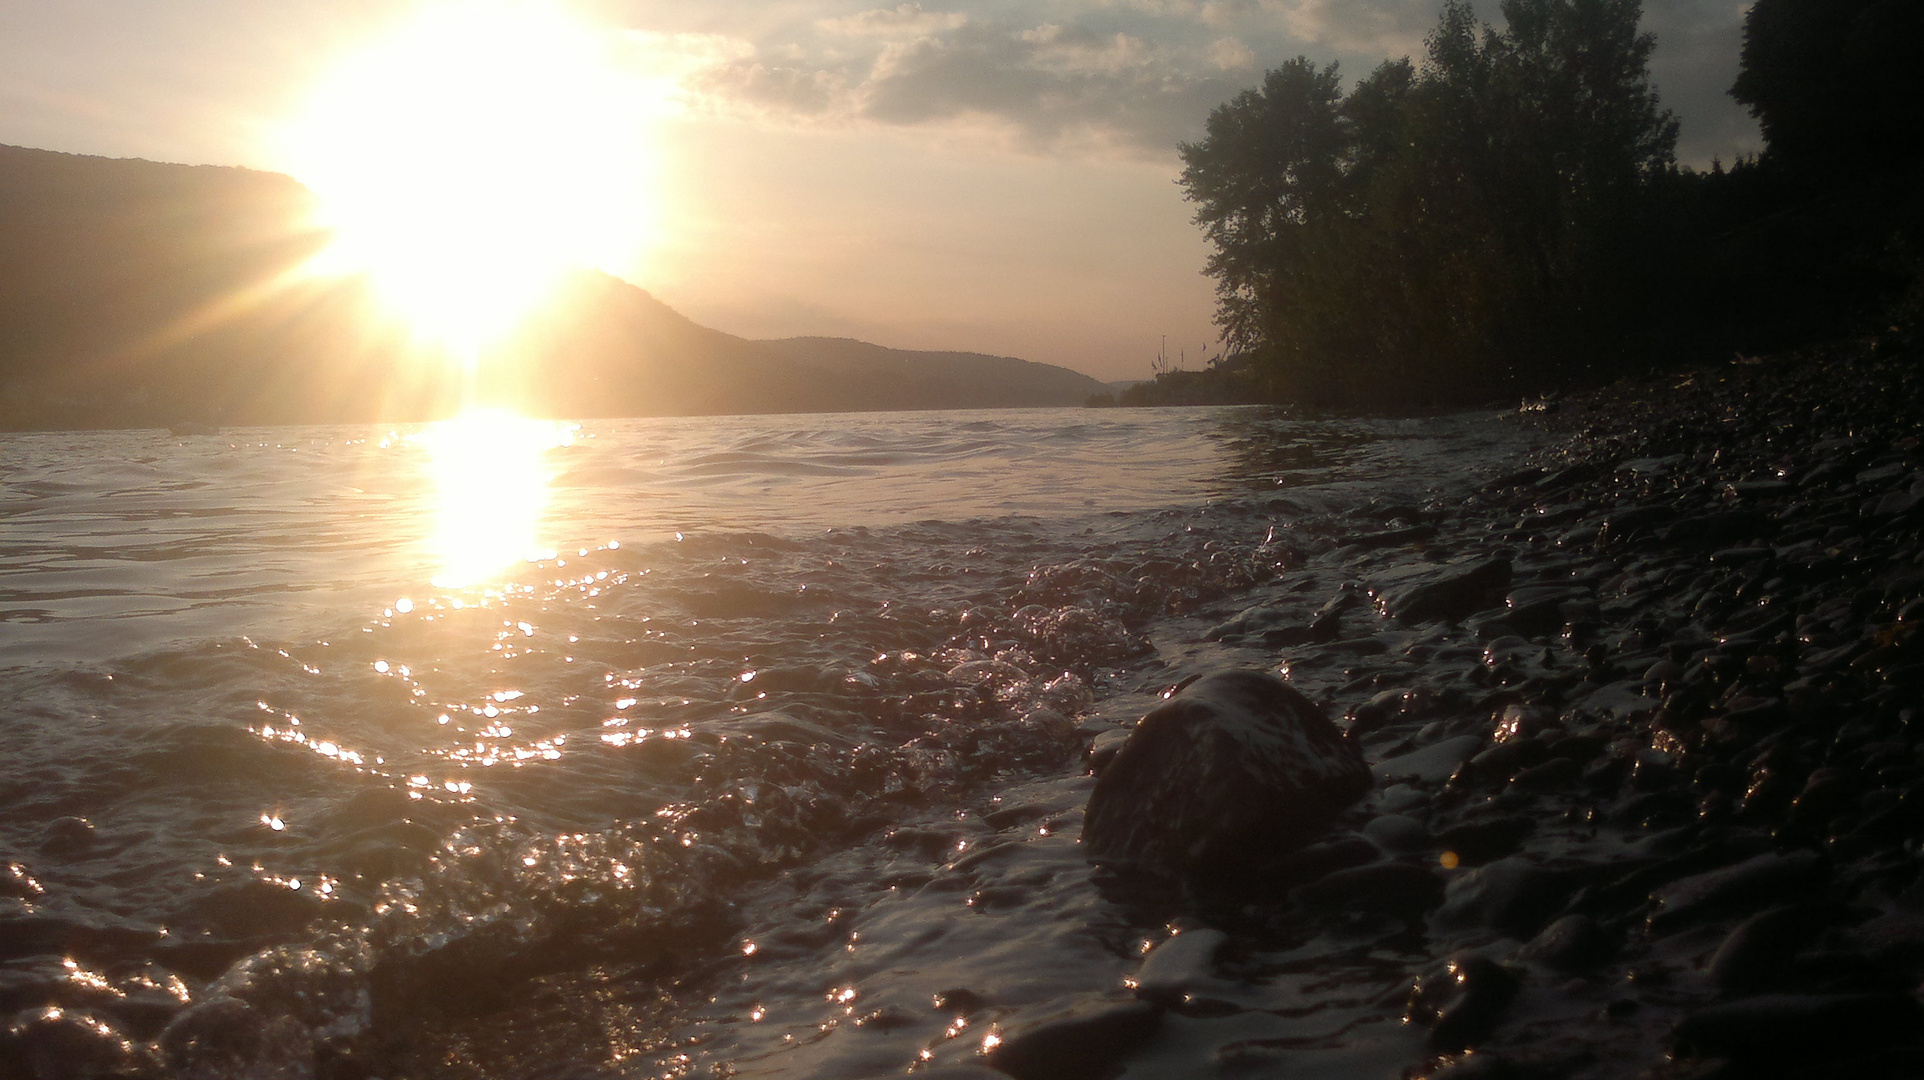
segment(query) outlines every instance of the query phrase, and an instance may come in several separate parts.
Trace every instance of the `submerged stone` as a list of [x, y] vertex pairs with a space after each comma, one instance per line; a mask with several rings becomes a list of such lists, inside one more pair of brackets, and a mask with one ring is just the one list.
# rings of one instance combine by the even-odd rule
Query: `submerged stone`
[[1121, 1002], [1106, 998], [1084, 997], [1071, 999], [1031, 1020], [1019, 1020], [985, 1044], [987, 1064], [1017, 1080], [1097, 1080], [1117, 1074], [1116, 1063], [1154, 1035], [1162, 1020], [1162, 1008], [1143, 999]]
[[1371, 775], [1358, 748], [1308, 699], [1275, 677], [1257, 672], [1224, 672], [1201, 678], [1145, 716], [1098, 778], [1086, 814], [1083, 838], [1091, 857], [1173, 874], [1231, 874], [1263, 865], [1321, 835], [1339, 812], [1367, 792]]

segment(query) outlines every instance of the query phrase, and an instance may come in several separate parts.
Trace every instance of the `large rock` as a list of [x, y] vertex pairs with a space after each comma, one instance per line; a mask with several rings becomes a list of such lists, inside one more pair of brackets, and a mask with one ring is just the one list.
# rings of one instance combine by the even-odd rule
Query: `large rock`
[[1098, 778], [1085, 817], [1083, 839], [1092, 857], [1172, 874], [1229, 875], [1266, 864], [1323, 833], [1337, 814], [1369, 789], [1371, 776], [1358, 748], [1310, 700], [1271, 675], [1238, 670], [1203, 677], [1145, 716]]
[[1452, 568], [1420, 584], [1395, 591], [1380, 598], [1384, 611], [1405, 623], [1416, 623], [1434, 620], [1457, 622], [1476, 612], [1501, 604], [1512, 580], [1512, 563], [1506, 558], [1496, 557], [1471, 565]]

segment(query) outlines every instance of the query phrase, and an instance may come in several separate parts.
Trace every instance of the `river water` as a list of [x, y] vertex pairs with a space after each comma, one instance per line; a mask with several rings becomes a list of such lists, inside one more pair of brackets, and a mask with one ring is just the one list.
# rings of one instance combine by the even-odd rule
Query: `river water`
[[[206, 1076], [869, 1076], [970, 1059], [997, 1029], [1056, 1002], [1117, 992], [1163, 917], [1105, 888], [1075, 847], [1090, 736], [1134, 719], [1179, 677], [1249, 658], [1201, 635], [1369, 505], [1446, 499], [1517, 452], [1519, 434], [1487, 417], [1298, 421], [1260, 408], [866, 414], [534, 423], [496, 415], [416, 428], [318, 427], [0, 435], [0, 799], [0, 999], [22, 1048], [74, 1039], [117, 1067]], [[1381, 992], [1360, 953], [1317, 970], [1274, 954], [1245, 971], [1241, 1012], [1175, 1021], [1130, 1060], [1127, 1076], [1245, 1075], [1250, 1053], [1299, 1075], [1394, 1076], [1419, 1055], [1410, 1039], [1366, 1010], [1317, 1035], [1288, 1003], [1346, 970], [1356, 1002]]]

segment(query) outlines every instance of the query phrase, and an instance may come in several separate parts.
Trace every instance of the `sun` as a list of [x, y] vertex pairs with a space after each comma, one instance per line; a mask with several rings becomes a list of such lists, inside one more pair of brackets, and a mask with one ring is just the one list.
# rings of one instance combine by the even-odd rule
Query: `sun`
[[285, 136], [292, 172], [318, 195], [322, 224], [335, 238], [315, 267], [324, 273], [368, 272], [385, 298], [425, 336], [470, 351], [511, 328], [572, 268], [622, 266], [644, 241], [652, 202], [643, 110], [637, 107], [637, 85], [618, 64], [613, 36], [550, 3], [466, 0], [427, 4], [339, 63], [315, 88]]

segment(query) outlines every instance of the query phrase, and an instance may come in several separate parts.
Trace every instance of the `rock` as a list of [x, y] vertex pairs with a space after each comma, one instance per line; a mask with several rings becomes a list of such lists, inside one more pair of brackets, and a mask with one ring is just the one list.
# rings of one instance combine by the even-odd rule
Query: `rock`
[[955, 1016], [966, 1018], [973, 1016], [988, 1006], [988, 1001], [974, 991], [964, 987], [957, 987], [936, 993], [932, 999], [932, 1005], [936, 1010]]
[[1087, 754], [1087, 762], [1090, 772], [1099, 775], [1115, 757], [1122, 747], [1130, 734], [1129, 730], [1120, 728], [1098, 733], [1092, 741]]
[[44, 853], [71, 856], [90, 849], [96, 841], [95, 826], [86, 817], [66, 816], [51, 820], [44, 828], [40, 847]]
[[1456, 855], [1460, 866], [1478, 866], [1514, 853], [1536, 828], [1536, 820], [1521, 816], [1502, 816], [1458, 825], [1438, 833], [1435, 840], [1439, 847]]
[[1410, 701], [1410, 692], [1405, 689], [1392, 689], [1379, 692], [1366, 701], [1352, 707], [1348, 712], [1349, 730], [1356, 735], [1366, 734], [1401, 719]]
[[1476, 735], [1461, 735], [1443, 739], [1413, 752], [1385, 760], [1372, 767], [1372, 771], [1379, 779], [1410, 778], [1426, 781], [1438, 781], [1446, 778], [1478, 751], [1484, 741]]
[[1138, 997], [1167, 1006], [1180, 1003], [1186, 993], [1211, 980], [1214, 956], [1229, 937], [1223, 931], [1211, 928], [1199, 928], [1185, 931], [1158, 944], [1145, 958], [1134, 979], [1134, 988]]
[[1567, 758], [1553, 758], [1548, 761], [1517, 771], [1512, 778], [1512, 783], [1518, 790], [1536, 793], [1548, 793], [1574, 789], [1582, 776], [1582, 767], [1577, 761]]
[[1835, 904], [1794, 904], [1775, 907], [1749, 918], [1733, 929], [1709, 961], [1708, 971], [1713, 981], [1724, 994], [1740, 994], [1769, 987], [1797, 954], [1814, 943], [1822, 932], [1836, 921], [1840, 912]]
[[1573, 914], [1554, 921], [1516, 953], [1519, 959], [1537, 961], [1562, 971], [1580, 971], [1592, 968], [1606, 960], [1615, 950], [1614, 943], [1592, 918], [1583, 914]]
[[1599, 530], [1598, 536], [1599, 542], [1610, 543], [1619, 542], [1640, 531], [1647, 531], [1667, 524], [1674, 519], [1676, 513], [1667, 506], [1649, 505], [1619, 511], [1606, 518]]
[[1811, 852], [1802, 851], [1783, 854], [1766, 853], [1737, 864], [1679, 879], [1652, 893], [1653, 909], [1648, 921], [1653, 932], [1664, 933], [1704, 915], [1750, 910], [1798, 898], [1821, 882], [1824, 868], [1819, 857]]
[[1328, 913], [1359, 912], [1387, 914], [1412, 920], [1441, 903], [1444, 895], [1443, 885], [1432, 871], [1425, 867], [1401, 862], [1387, 862], [1337, 871], [1316, 882], [1291, 890], [1290, 898], [1313, 910]]
[[45, 1080], [91, 1080], [97, 1078], [135, 1075], [143, 1063], [141, 1054], [125, 1033], [111, 1020], [90, 1011], [49, 1006], [21, 1013], [10, 1020], [0, 1044], [0, 1075]]
[[1549, 871], [1523, 858], [1511, 856], [1457, 875], [1448, 885], [1443, 903], [1431, 920], [1436, 927], [1493, 929], [1522, 940], [1531, 937], [1561, 909], [1573, 888], [1566, 876]]
[[1745, 509], [1702, 514], [1679, 521], [1664, 530], [1662, 537], [1668, 544], [1714, 548], [1738, 542], [1754, 542], [1775, 533], [1777, 523], [1760, 513]]
[[1349, 836], [1330, 841], [1311, 844], [1280, 857], [1262, 876], [1263, 885], [1298, 885], [1320, 879], [1332, 873], [1378, 861], [1380, 854], [1376, 846], [1363, 837]]
[[250, 1080], [311, 1080], [315, 1075], [314, 1048], [311, 1036], [302, 1026], [288, 1017], [271, 1017], [238, 999], [214, 996], [183, 1011], [162, 1032], [157, 1043], [173, 1075], [193, 1077], [246, 1078]]
[[1340, 811], [1368, 791], [1371, 775], [1357, 747], [1308, 699], [1273, 676], [1256, 672], [1224, 672], [1200, 678], [1144, 717], [1098, 777], [1087, 807], [1082, 838], [1091, 857], [1173, 874], [1238, 875], [1317, 838]]
[[173, 916], [178, 923], [230, 938], [250, 938], [293, 931], [307, 924], [320, 914], [325, 904], [310, 890], [295, 890], [278, 883], [257, 879], [218, 885], [191, 901]]
[[1433, 538], [1438, 531], [1435, 525], [1419, 524], [1410, 527], [1350, 536], [1345, 540], [1346, 544], [1367, 550], [1418, 543]]
[[1018, 1080], [1100, 1080], [1115, 1074], [1114, 1064], [1152, 1037], [1161, 1023], [1162, 1009], [1146, 1000], [1119, 1002], [1103, 998], [1077, 998], [1058, 1006], [1032, 1020], [1022, 1019], [994, 1037], [998, 1040], [987, 1049], [986, 1060], [992, 1067]]
[[1688, 1016], [1672, 1035], [1679, 1051], [1701, 1056], [1721, 1056], [1748, 1062], [1800, 1062], [1831, 1061], [1844, 1054], [1860, 1053], [1915, 1040], [1920, 1026], [1924, 1024], [1924, 1009], [1908, 994], [1849, 994], [1827, 995], [1775, 994], [1710, 1006]]
[[1363, 826], [1362, 832], [1365, 837], [1384, 851], [1391, 854], [1406, 854], [1430, 850], [1434, 845], [1434, 839], [1427, 828], [1416, 819], [1403, 814], [1387, 813], [1374, 818]]
[[1492, 607], [1501, 602], [1511, 583], [1512, 567], [1510, 560], [1498, 557], [1447, 573], [1384, 598], [1384, 611], [1405, 623], [1440, 620], [1455, 623], [1476, 612]]
[[1480, 956], [1452, 958], [1443, 976], [1422, 979], [1412, 996], [1409, 1019], [1416, 1022], [1433, 1015], [1429, 1042], [1434, 1049], [1446, 1052], [1463, 1051], [1490, 1037], [1519, 990], [1518, 978], [1495, 962]]

